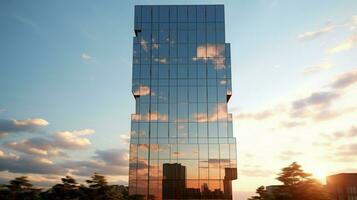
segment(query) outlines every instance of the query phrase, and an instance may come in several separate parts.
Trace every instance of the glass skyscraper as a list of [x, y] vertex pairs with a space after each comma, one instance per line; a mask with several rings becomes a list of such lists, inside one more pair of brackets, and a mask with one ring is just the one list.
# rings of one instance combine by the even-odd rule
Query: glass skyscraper
[[236, 141], [233, 136], [232, 123], [232, 115], [227, 112], [227, 104], [231, 96], [231, 67], [230, 44], [225, 43], [224, 5], [178, 5], [146, 6], [135, 6], [135, 36], [133, 40], [133, 82], [132, 91], [136, 101], [136, 111], [132, 114], [131, 127], [129, 175], [129, 194], [141, 199], [232, 199], [232, 180], [237, 179], [236, 160]]

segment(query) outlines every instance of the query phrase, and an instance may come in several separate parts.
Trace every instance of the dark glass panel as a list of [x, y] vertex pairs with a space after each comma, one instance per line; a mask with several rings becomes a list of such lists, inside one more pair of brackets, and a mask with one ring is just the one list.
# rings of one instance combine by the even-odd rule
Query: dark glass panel
[[191, 22], [196, 22], [196, 6], [188, 6], [188, 21]]
[[161, 64], [159, 66], [159, 79], [168, 79], [169, 77], [169, 65], [165, 65]]
[[188, 87], [189, 91], [189, 102], [192, 102], [197, 103], [198, 99], [197, 101], [197, 87], [191, 86], [192, 87]]
[[189, 33], [188, 36], [188, 42], [194, 44], [196, 44], [197, 40], [197, 31], [195, 30], [191, 30], [187, 33]]
[[217, 87], [208, 87], [208, 102], [213, 102], [211, 103], [217, 102]]
[[207, 102], [207, 89], [208, 88], [199, 86], [197, 91], [198, 95], [198, 102]]
[[197, 22], [204, 22], [206, 18], [205, 16], [206, 10], [205, 6], [200, 5], [198, 6], [197, 7]]
[[215, 12], [215, 5], [207, 5], [206, 8], [206, 21], [208, 22], [212, 22], [216, 21]]
[[188, 15], [187, 10], [187, 6], [178, 6], [178, 21], [181, 22], [187, 22]]
[[179, 65], [178, 70], [178, 78], [182, 78], [181, 79], [189, 77], [188, 76], [188, 66], [186, 65]]
[[159, 43], [168, 43], [169, 41], [169, 36], [170, 32], [167, 30], [160, 30], [159, 35]]
[[164, 122], [159, 122], [158, 125], [158, 137], [168, 137], [168, 123]]
[[159, 10], [159, 6], [152, 6], [152, 21], [157, 23], [158, 21], [159, 23], [159, 14], [160, 14]]
[[[185, 86], [181, 87], [182, 86], [178, 87], [178, 95], [177, 93], [178, 101], [179, 103], [183, 103], [188, 102], [188, 87], [183, 87]], [[179, 109], [180, 111], [180, 108]]]
[[206, 42], [206, 31], [204, 30], [197, 30], [197, 35], [196, 40], [197, 38], [197, 44], [205, 44]]
[[177, 22], [177, 6], [169, 6], [170, 8], [169, 7], [170, 11], [170, 22]]
[[160, 9], [160, 22], [169, 22], [169, 17], [170, 19], [169, 12], [169, 7], [167, 6], [161, 6], [159, 7]]
[[152, 18], [151, 20], [151, 7], [147, 6], [143, 6], [145, 7], [142, 7], [141, 12], [142, 18], [142, 22], [151, 22]]
[[178, 33], [178, 43], [188, 43], [188, 31], [186, 30], [179, 30]]
[[218, 5], [216, 5], [216, 12], [215, 10], [216, 14], [216, 21], [223, 22], [224, 22], [224, 6]]
[[[159, 52], [159, 56], [160, 58], [165, 57], [169, 57], [169, 44], [160, 44]], [[161, 60], [162, 62], [164, 61], [162, 60]]]
[[187, 58], [188, 56], [188, 44], [179, 44], [177, 45], [178, 47], [178, 57], [183, 58]]
[[198, 68], [197, 72], [198, 78], [202, 78], [202, 79], [206, 78], [206, 65], [199, 65], [197, 66]]

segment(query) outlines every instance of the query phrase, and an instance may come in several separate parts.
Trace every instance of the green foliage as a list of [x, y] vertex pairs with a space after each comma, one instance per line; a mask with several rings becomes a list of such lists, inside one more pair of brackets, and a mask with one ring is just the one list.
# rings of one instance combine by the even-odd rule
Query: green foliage
[[79, 185], [75, 179], [71, 176], [67, 176], [61, 179], [62, 183], [53, 186], [47, 190], [43, 192], [39, 189], [34, 188], [30, 182], [25, 176], [16, 178], [13, 180], [11, 180], [9, 185], [0, 185], [0, 199], [3, 200], [129, 200], [128, 192], [128, 188], [124, 186], [120, 185], [109, 185], [105, 177], [96, 173], [90, 179], [85, 181], [89, 186], [83, 185]]
[[299, 163], [294, 162], [286, 167], [282, 168], [276, 179], [283, 183], [283, 185], [277, 187], [269, 193], [263, 185], [259, 187], [256, 192], [259, 195], [250, 197], [248, 200], [331, 200], [326, 189], [319, 181], [311, 177], [313, 175], [304, 171]]

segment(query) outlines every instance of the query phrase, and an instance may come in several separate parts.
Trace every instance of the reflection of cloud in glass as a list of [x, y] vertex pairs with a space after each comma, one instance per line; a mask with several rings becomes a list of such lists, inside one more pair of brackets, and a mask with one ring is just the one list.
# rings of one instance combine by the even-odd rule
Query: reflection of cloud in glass
[[140, 44], [143, 50], [147, 52], [148, 51], [148, 47], [147, 42], [146, 40], [142, 38], [140, 41]]
[[154, 61], [157, 62], [161, 63], [162, 64], [167, 64], [168, 63], [168, 59], [166, 58], [155, 58]]
[[141, 115], [143, 114], [133, 114], [132, 116], [132, 120], [137, 121], [166, 121], [168, 120], [168, 116], [163, 114], [161, 114], [158, 112], [150, 112], [152, 113], [148, 113]]
[[221, 104], [217, 104], [216, 108], [214, 108], [214, 114], [208, 115], [204, 113], [197, 113], [193, 115], [194, 119], [198, 122], [210, 122], [225, 119], [227, 119], [227, 112], [226, 108], [225, 103], [219, 103]]
[[220, 85], [224, 85], [228, 82], [224, 79], [223, 79], [219, 81]]
[[207, 59], [212, 61], [215, 66], [216, 69], [222, 69], [225, 67], [224, 62], [225, 61], [224, 54], [225, 46], [222, 44], [208, 44], [206, 45], [199, 45], [197, 48], [197, 59], [201, 59], [205, 60]]
[[142, 85], [138, 88], [138, 89], [134, 91], [134, 96], [145, 96], [149, 94], [150, 94], [150, 87]]

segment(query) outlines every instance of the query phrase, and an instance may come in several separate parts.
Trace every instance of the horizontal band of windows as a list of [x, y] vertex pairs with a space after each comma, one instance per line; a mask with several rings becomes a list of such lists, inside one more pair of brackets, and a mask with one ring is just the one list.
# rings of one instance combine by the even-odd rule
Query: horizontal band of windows
[[199, 137], [193, 138], [184, 138], [178, 139], [170, 138], [150, 138], [152, 139], [144, 138], [136, 138], [132, 137], [130, 141], [131, 144], [150, 144], [148, 143], [155, 144], [228, 144], [235, 144], [236, 142], [236, 138], [231, 137], [223, 138], [219, 138], [218, 140], [214, 139], [215, 140], [209, 140], [209, 138], [197, 138]]

